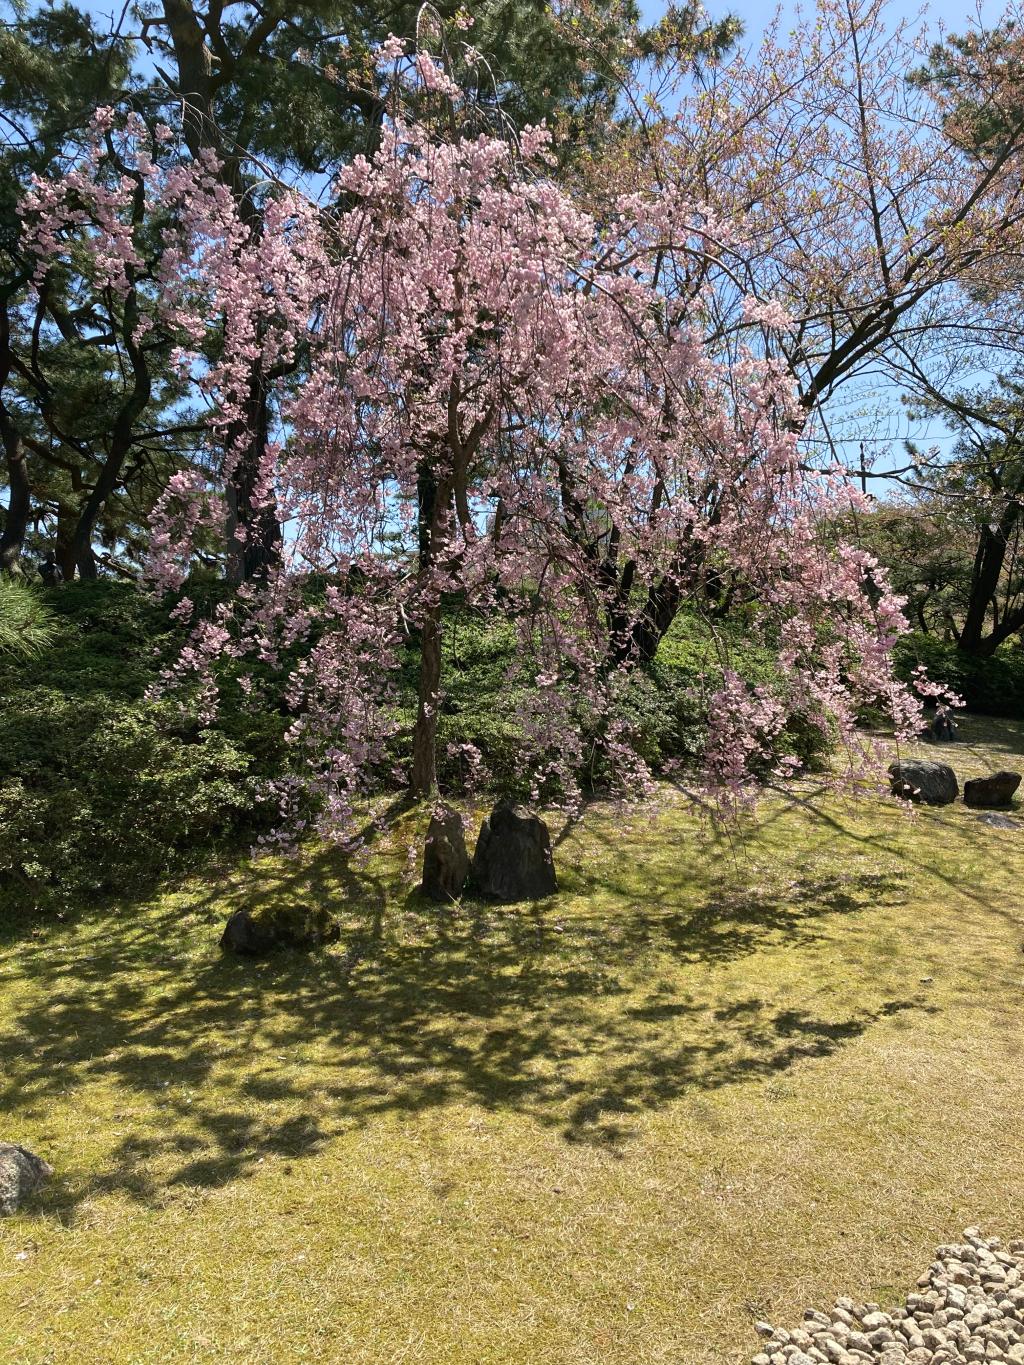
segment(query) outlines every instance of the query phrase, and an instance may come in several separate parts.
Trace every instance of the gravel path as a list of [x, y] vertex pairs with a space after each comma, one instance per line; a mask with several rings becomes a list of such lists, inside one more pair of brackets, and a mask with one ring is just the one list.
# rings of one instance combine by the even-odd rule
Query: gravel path
[[831, 1362], [835, 1365], [942, 1365], [953, 1362], [1002, 1362], [1008, 1365], [1024, 1365], [1024, 1240], [1012, 1241], [1005, 1250], [998, 1238], [983, 1238], [978, 1230], [972, 1227], [964, 1231], [964, 1244], [939, 1246], [934, 1263], [918, 1282], [918, 1292], [908, 1295], [905, 1306], [886, 1313], [875, 1303], [859, 1304], [841, 1297], [829, 1314], [809, 1309], [800, 1328], [787, 1331], [762, 1322], [755, 1325], [764, 1340], [751, 1365], [810, 1365], [814, 1362]]

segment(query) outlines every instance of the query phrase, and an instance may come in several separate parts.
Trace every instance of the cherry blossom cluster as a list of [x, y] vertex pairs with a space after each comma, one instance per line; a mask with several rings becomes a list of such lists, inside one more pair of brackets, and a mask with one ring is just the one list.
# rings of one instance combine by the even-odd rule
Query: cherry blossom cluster
[[[737, 797], [790, 717], [820, 725], [860, 753], [856, 722], [865, 704], [885, 706], [903, 735], [920, 725], [920, 701], [894, 680], [890, 650], [905, 620], [877, 562], [830, 532], [857, 498], [838, 475], [808, 472], [799, 450], [796, 401], [783, 368], [741, 346], [726, 362], [703, 339], [712, 300], [688, 287], [695, 262], [732, 234], [679, 185], [624, 194], [600, 223], [549, 176], [549, 133], [533, 127], [514, 139], [396, 119], [385, 125], [378, 150], [343, 170], [326, 209], [286, 186], [262, 186], [259, 217], [243, 214], [208, 162], [160, 165], [138, 126], [102, 114], [93, 151], [61, 180], [37, 184], [24, 212], [42, 268], [73, 248], [113, 287], [140, 261], [138, 195], [164, 234], [152, 305], [177, 344], [179, 364], [207, 399], [225, 457], [218, 481], [178, 476], [154, 515], [151, 577], [160, 589], [181, 590], [196, 534], [209, 525], [232, 465], [255, 364], [272, 379], [274, 422], [260, 469], [259, 494], [286, 528], [279, 564], [197, 627], [175, 676], [213, 679], [217, 659], [254, 657], [280, 664], [296, 641], [307, 645], [288, 685], [295, 763], [322, 795], [322, 830], [350, 832], [358, 795], [382, 779], [395, 726], [395, 678], [404, 651], [420, 641], [424, 670], [417, 730], [435, 743], [445, 681], [427, 670], [449, 599], [513, 620], [518, 632], [519, 724], [535, 797], [576, 798], [588, 735], [599, 734], [604, 769], [634, 792], [651, 781], [613, 701], [637, 666], [662, 603], [699, 611], [716, 583], [740, 583], [752, 635], [774, 651], [781, 683], [751, 689], [726, 665], [712, 689], [704, 775], [719, 792]], [[458, 91], [441, 65], [422, 52], [412, 60], [423, 88], [458, 103]], [[132, 172], [110, 181], [99, 149], [114, 135]], [[750, 326], [786, 328], [790, 320], [777, 303], [747, 308]], [[297, 811], [294, 783], [283, 784], [282, 809]], [[389, 39], [381, 58], [401, 59], [401, 45]], [[480, 754], [466, 752], [467, 770], [481, 770]]]

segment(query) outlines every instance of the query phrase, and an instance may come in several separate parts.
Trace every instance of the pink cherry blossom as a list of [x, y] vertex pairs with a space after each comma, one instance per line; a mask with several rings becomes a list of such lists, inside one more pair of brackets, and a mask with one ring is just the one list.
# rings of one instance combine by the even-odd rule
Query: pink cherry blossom
[[[727, 804], [742, 798], [793, 717], [842, 739], [858, 772], [867, 761], [857, 722], [864, 705], [885, 706], [902, 736], [920, 724], [920, 700], [894, 679], [890, 649], [906, 623], [879, 564], [831, 532], [858, 500], [838, 474], [809, 472], [798, 445], [799, 406], [784, 368], [742, 343], [726, 356], [708, 348], [701, 322], [712, 301], [689, 286], [694, 268], [733, 231], [679, 185], [630, 191], [604, 224], [549, 177], [549, 130], [527, 128], [517, 140], [472, 133], [444, 135], [411, 119], [386, 124], [377, 153], [342, 170], [329, 212], [285, 185], [268, 191], [259, 233], [243, 222], [209, 161], [163, 168], [151, 158], [113, 187], [85, 166], [35, 186], [25, 205], [26, 227], [42, 269], [85, 236], [97, 275], [115, 288], [135, 259], [132, 202], [142, 192], [166, 226], [156, 309], [226, 448], [218, 474], [175, 476], [153, 515], [152, 581], [166, 591], [184, 585], [196, 536], [224, 518], [220, 489], [239, 455], [228, 438], [244, 418], [254, 357], [280, 377], [271, 398], [275, 418], [258, 472], [257, 493], [288, 527], [280, 566], [195, 627], [167, 683], [198, 687], [207, 712], [215, 706], [217, 660], [255, 658], [277, 666], [299, 642], [306, 648], [287, 685], [295, 774], [274, 787], [284, 825], [298, 820], [300, 784], [313, 784], [321, 799], [320, 832], [350, 838], [360, 796], [380, 781], [390, 763], [398, 669], [410, 637], [418, 640], [421, 671], [412, 784], [429, 792], [445, 690], [440, 664], [445, 599], [508, 617], [519, 635], [512, 673], [537, 685], [517, 688], [516, 719], [534, 798], [575, 802], [597, 733], [604, 772], [622, 791], [650, 792], [651, 778], [617, 703], [646, 652], [660, 601], [698, 612], [721, 583], [740, 584], [752, 638], [775, 653], [779, 683], [748, 686], [726, 658], [708, 663], [710, 722], [703, 762], [706, 783]], [[421, 52], [415, 62], [423, 86], [458, 103], [459, 95], [443, 68]], [[746, 306], [749, 328], [789, 325], [778, 303]], [[467, 780], [480, 780], [481, 755], [463, 746]], [[141, 137], [104, 117], [103, 136]], [[400, 55], [392, 37], [377, 56]]]

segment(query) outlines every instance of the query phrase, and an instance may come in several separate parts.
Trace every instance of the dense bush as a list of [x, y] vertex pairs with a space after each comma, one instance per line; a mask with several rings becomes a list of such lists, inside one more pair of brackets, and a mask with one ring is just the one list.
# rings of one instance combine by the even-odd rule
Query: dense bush
[[125, 584], [74, 584], [46, 594], [55, 629], [51, 640], [30, 659], [0, 658], [0, 873], [5, 905], [59, 909], [100, 893], [141, 893], [165, 873], [183, 865], [221, 840], [258, 826], [269, 814], [260, 802], [255, 776], [279, 768], [285, 717], [233, 708], [216, 728], [204, 728], [185, 704], [145, 701], [144, 692], [180, 639], [163, 610]]
[[[673, 722], [660, 741], [662, 756], [684, 762], [693, 757], [704, 743], [710, 698], [720, 684], [725, 666], [733, 670], [749, 684], [775, 689], [782, 685], [782, 678], [771, 650], [752, 644], [742, 619], [716, 622], [714, 630], [699, 617], [680, 615], [662, 642], [654, 665], [647, 675], [670, 705]], [[784, 755], [793, 757], [810, 769], [822, 765], [834, 741], [815, 719], [796, 710], [765, 759], [765, 767]]]
[[897, 648], [897, 662], [899, 675], [907, 680], [918, 665], [923, 665], [930, 680], [944, 685], [959, 695], [968, 709], [995, 716], [1018, 718], [1024, 715], [1024, 652], [1019, 645], [1001, 648], [991, 657], [976, 657], [961, 652], [956, 645], [922, 633], [912, 633], [902, 639]]
[[0, 657], [31, 658], [53, 640], [55, 629], [51, 616], [42, 598], [42, 593], [22, 580], [8, 577], [0, 577]]

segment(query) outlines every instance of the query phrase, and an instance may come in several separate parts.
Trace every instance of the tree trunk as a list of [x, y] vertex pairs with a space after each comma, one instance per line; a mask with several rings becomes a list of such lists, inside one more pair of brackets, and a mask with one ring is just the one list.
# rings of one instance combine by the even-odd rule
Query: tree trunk
[[646, 609], [636, 629], [637, 656], [641, 664], [648, 665], [654, 661], [662, 639], [671, 627], [679, 611], [682, 599], [682, 585], [674, 575], [667, 577], [650, 591]]
[[984, 634], [986, 620], [996, 595], [1005, 560], [1009, 539], [1020, 514], [1021, 504], [1014, 499], [1008, 503], [997, 526], [984, 525], [980, 528], [978, 545], [972, 573], [967, 610], [963, 626], [958, 637], [958, 648], [965, 653], [982, 657], [990, 656], [995, 649], [1013, 631], [993, 629], [988, 635]]
[[614, 640], [608, 661], [612, 668], [637, 665], [646, 666], [653, 662], [662, 639], [674, 622], [683, 600], [682, 583], [675, 570], [649, 586], [642, 612], [630, 631]]
[[[108, 501], [117, 488], [123, 467], [133, 444], [135, 423], [146, 409], [152, 395], [152, 384], [147, 357], [135, 336], [140, 319], [134, 268], [129, 267], [126, 271], [130, 288], [124, 302], [124, 322], [123, 349], [131, 368], [132, 386], [117, 412], [111, 435], [109, 454], [81, 511], [73, 538], [74, 559], [81, 579], [96, 579], [98, 565], [92, 548], [96, 524]], [[133, 224], [138, 225], [143, 219], [144, 204], [142, 186], [137, 184], [133, 199]]]
[[72, 539], [72, 559], [82, 581], [97, 579], [97, 563], [93, 547], [96, 526], [108, 500], [117, 488], [122, 468], [130, 449], [131, 433], [136, 417], [148, 401], [149, 383], [147, 374], [145, 382], [137, 381], [137, 393], [118, 415], [110, 455], [100, 471], [97, 480], [80, 512]]
[[3, 529], [0, 535], [0, 572], [11, 574], [17, 572], [26, 537], [31, 509], [31, 498], [24, 449], [20, 436], [4, 410], [0, 408], [0, 424], [7, 463], [9, 495]]
[[420, 633], [420, 669], [417, 716], [413, 738], [413, 749], [410, 788], [414, 796], [425, 798], [437, 792], [437, 738], [441, 669], [441, 645], [442, 635], [441, 606], [439, 601], [425, 614]]
[[450, 481], [443, 480], [439, 483], [429, 461], [421, 461], [417, 482], [418, 504], [417, 514], [419, 551], [418, 580], [421, 599], [425, 602], [419, 631], [420, 663], [417, 717], [414, 730], [410, 791], [416, 797], [429, 797], [437, 792], [437, 746], [438, 712], [440, 698], [442, 623], [441, 595], [431, 583], [434, 569], [442, 558], [447, 537], [447, 521], [452, 492]]
[[[280, 561], [282, 534], [274, 506], [261, 501], [258, 487], [262, 461], [268, 444], [269, 430], [268, 396], [262, 372], [257, 361], [250, 377], [250, 390], [244, 413], [243, 425], [230, 433], [226, 448], [231, 449], [238, 440], [244, 443], [227, 483], [226, 492], [228, 507], [226, 537], [228, 581], [236, 584], [266, 577], [269, 570]], [[235, 534], [240, 528], [244, 533], [240, 541]]]
[[86, 519], [81, 519], [76, 529], [72, 550], [72, 564], [77, 570], [80, 579], [84, 581], [95, 580], [98, 576], [97, 562], [92, 547], [92, 532], [94, 528], [95, 514]]
[[[629, 630], [613, 629], [608, 661], [610, 668], [646, 666], [654, 661], [663, 638], [673, 625], [687, 595], [699, 585], [700, 576], [705, 569], [706, 551], [687, 531], [681, 538], [672, 562], [663, 574], [647, 584], [642, 610]], [[621, 595], [621, 604], [624, 609], [634, 588], [635, 574], [631, 571], [628, 580], [624, 580], [625, 595]], [[717, 509], [712, 513], [712, 524], [717, 524], [719, 513]], [[651, 511], [657, 511], [659, 499]]]
[[66, 502], [59, 502], [57, 512], [56, 543], [54, 549], [55, 557], [65, 582], [71, 582], [74, 577], [76, 563], [74, 539], [76, 517], [74, 508]]
[[0, 307], [0, 430], [8, 472], [9, 499], [2, 533], [0, 533], [0, 572], [12, 573], [17, 570], [26, 537], [31, 507], [30, 487], [25, 458], [25, 450], [21, 435], [2, 397], [3, 391], [7, 384], [13, 363], [13, 355], [10, 342], [10, 301], [14, 286], [10, 283]]

